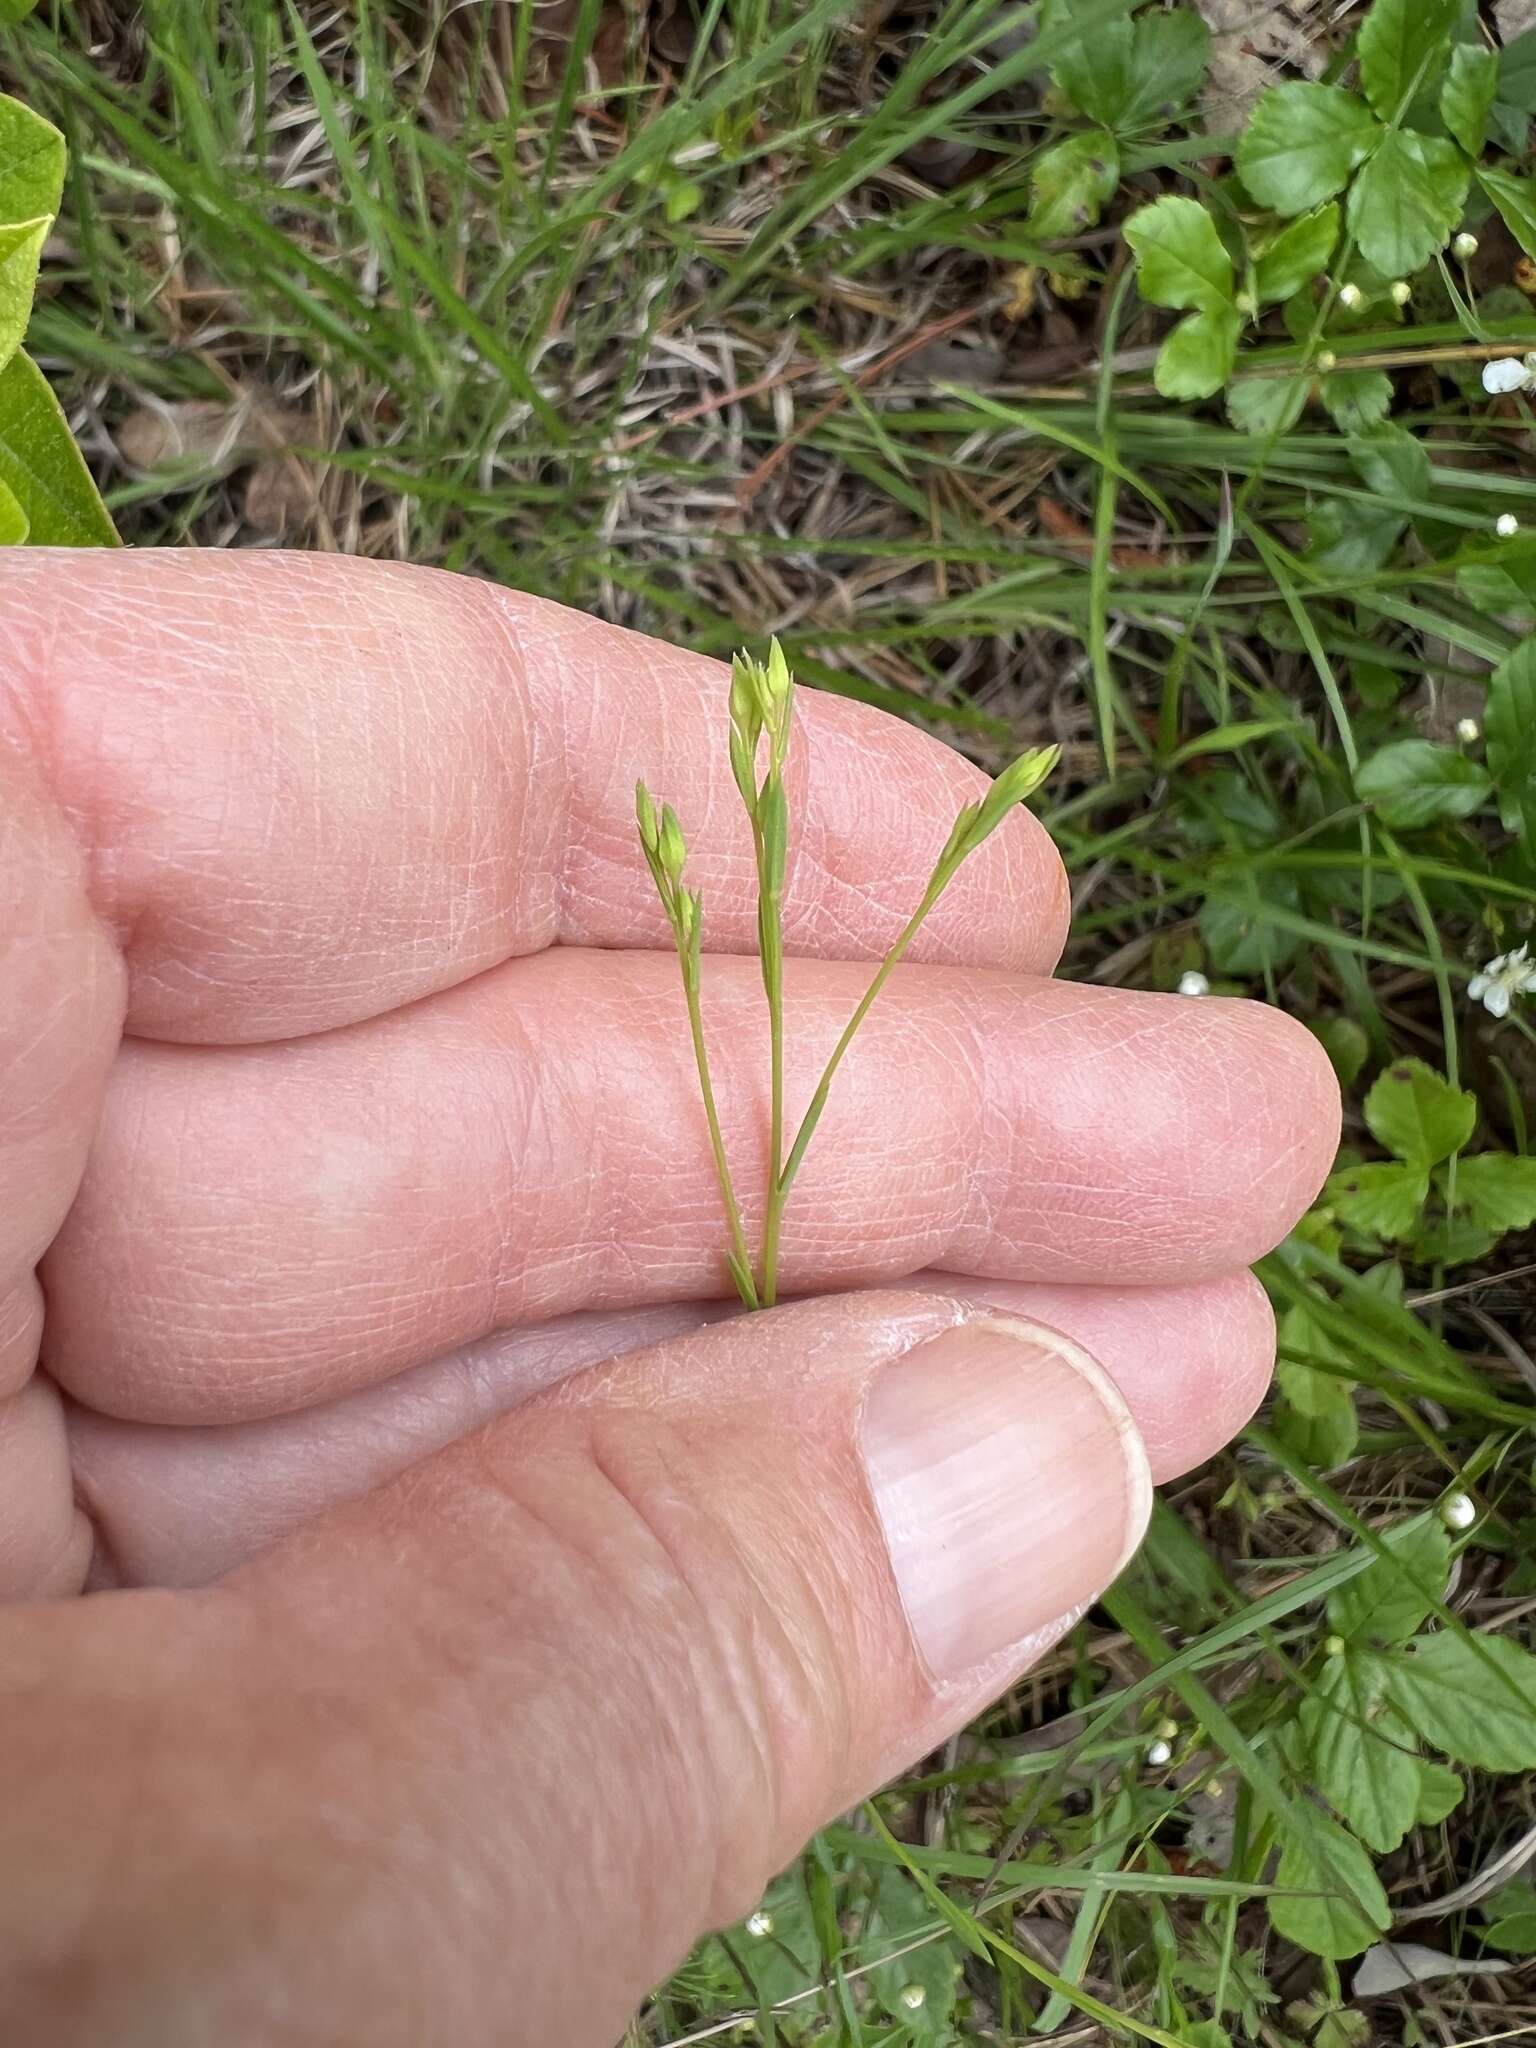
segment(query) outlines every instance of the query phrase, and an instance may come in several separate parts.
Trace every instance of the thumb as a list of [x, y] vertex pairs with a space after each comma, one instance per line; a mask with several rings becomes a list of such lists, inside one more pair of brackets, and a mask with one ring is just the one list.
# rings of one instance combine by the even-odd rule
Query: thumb
[[[239, 1639], [178, 1660], [221, 1689], [222, 1708], [178, 1715], [137, 1686], [113, 1736], [197, 1793], [219, 1779], [215, 1759], [187, 1757], [219, 1724], [242, 1759], [261, 1725], [260, 1804], [210, 1833], [204, 1798], [190, 1862], [159, 1839], [130, 1884], [116, 1865], [109, 1943], [82, 1980], [141, 1993], [146, 1953], [163, 1983], [143, 2038], [165, 2041], [180, 1969], [198, 1977], [200, 2038], [603, 2044], [702, 1932], [740, 1916], [813, 1830], [956, 1729], [1077, 1617], [1127, 1560], [1148, 1516], [1151, 1477], [1130, 1413], [1104, 1372], [1073, 1342], [1040, 1326], [939, 1297], [880, 1293], [810, 1302], [704, 1329], [567, 1383], [321, 1522], [206, 1595], [117, 1595], [74, 1612], [193, 1609]], [[253, 2024], [252, 1993], [307, 2017], [302, 2037]], [[239, 1945], [257, 1927], [262, 1949], [208, 1978], [207, 1958]], [[175, 1784], [155, 1789], [155, 1812], [179, 1811]], [[5, 1859], [34, 1849], [0, 1824]], [[214, 2022], [221, 1985], [232, 2002], [226, 2034]], [[62, 1741], [56, 1687], [46, 1740]], [[103, 1822], [96, 1832], [120, 1845], [134, 1833]]]

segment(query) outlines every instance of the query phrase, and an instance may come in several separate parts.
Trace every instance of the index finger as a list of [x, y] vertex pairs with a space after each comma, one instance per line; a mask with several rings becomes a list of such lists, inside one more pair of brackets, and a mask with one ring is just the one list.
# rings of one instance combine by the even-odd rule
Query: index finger
[[[530, 596], [436, 571], [330, 556], [245, 552], [7, 550], [0, 564], [0, 711], [35, 757], [85, 849], [95, 910], [120, 937], [129, 967], [128, 1031], [157, 1039], [226, 1043], [290, 1037], [372, 1017], [547, 945], [664, 947], [668, 934], [634, 840], [632, 789], [638, 775], [677, 808], [706, 894], [706, 943], [718, 951], [750, 951], [757, 941], [750, 838], [726, 762], [724, 667]], [[785, 902], [786, 945], [795, 953], [855, 959], [880, 956], [909, 916], [958, 809], [986, 786], [983, 774], [942, 743], [866, 705], [804, 692], [792, 793], [794, 844]], [[1038, 972], [1053, 966], [1066, 933], [1066, 878], [1044, 828], [1021, 810], [966, 867], [923, 931], [915, 959]]]

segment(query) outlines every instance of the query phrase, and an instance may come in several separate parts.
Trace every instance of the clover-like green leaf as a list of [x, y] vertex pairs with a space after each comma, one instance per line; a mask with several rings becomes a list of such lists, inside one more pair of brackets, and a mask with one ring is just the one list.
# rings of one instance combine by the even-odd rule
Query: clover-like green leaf
[[1297, 81], [1269, 89], [1259, 100], [1237, 150], [1236, 163], [1244, 185], [1259, 203], [1287, 216], [1309, 212], [1341, 192], [1352, 174], [1382, 138], [1383, 131], [1368, 107], [1356, 95], [1332, 86]]
[[1374, 1136], [1388, 1150], [1412, 1166], [1427, 1168], [1456, 1152], [1469, 1140], [1478, 1118], [1477, 1097], [1455, 1087], [1422, 1060], [1407, 1058], [1396, 1061], [1377, 1078], [1364, 1103], [1365, 1119]]
[[1452, 52], [1450, 68], [1441, 93], [1440, 107], [1447, 129], [1469, 156], [1477, 158], [1486, 144], [1489, 118], [1497, 94], [1500, 68], [1498, 54], [1474, 44], [1458, 44]]
[[1366, 259], [1388, 277], [1402, 277], [1419, 269], [1450, 239], [1465, 203], [1471, 174], [1466, 160], [1450, 141], [1401, 129], [1385, 136], [1356, 179], [1346, 204], [1349, 224]]
[[1316, 211], [1296, 219], [1270, 239], [1254, 263], [1254, 281], [1257, 298], [1265, 303], [1288, 298], [1324, 272], [1337, 244], [1340, 225], [1340, 210], [1336, 202], [1329, 202]]
[[1453, 1184], [1457, 1212], [1464, 1212], [1476, 1228], [1501, 1235], [1513, 1229], [1526, 1229], [1536, 1222], [1536, 1158], [1491, 1151], [1458, 1160]]
[[1388, 122], [1398, 119], [1426, 80], [1434, 78], [1443, 64], [1445, 51], [1461, 8], [1461, 0], [1375, 0], [1359, 31], [1357, 46], [1362, 89], [1379, 117]]
[[1124, 238], [1137, 257], [1140, 289], [1144, 298], [1168, 308], [1207, 311], [1231, 309], [1234, 302], [1233, 265], [1207, 209], [1196, 200], [1170, 195], [1138, 210], [1125, 223]]
[[21, 508], [30, 525], [29, 541], [37, 545], [78, 546], [116, 545], [118, 537], [73, 438], [58, 402], [46, 380], [24, 352], [18, 350], [0, 372], [0, 479]]
[[1165, 341], [1154, 366], [1154, 381], [1160, 394], [1176, 401], [1206, 398], [1222, 388], [1234, 370], [1242, 317], [1229, 308], [1191, 314], [1175, 328]]
[[1042, 240], [1053, 240], [1080, 233], [1098, 222], [1103, 204], [1111, 197], [1118, 183], [1120, 170], [1119, 149], [1112, 135], [1101, 128], [1072, 136], [1044, 152], [1033, 168], [1033, 203], [1027, 222], [1029, 232]]
[[1324, 1195], [1338, 1217], [1350, 1227], [1376, 1237], [1399, 1240], [1412, 1236], [1429, 1195], [1428, 1169], [1399, 1162], [1381, 1162], [1342, 1169], [1328, 1179]]
[[1501, 815], [1507, 829], [1520, 832], [1536, 845], [1536, 639], [1526, 639], [1495, 669], [1490, 680], [1484, 718], [1487, 763], [1498, 790]]
[[1355, 776], [1356, 794], [1372, 805], [1381, 821], [1396, 829], [1410, 830], [1440, 821], [1466, 818], [1482, 807], [1493, 787], [1488, 773], [1479, 762], [1460, 752], [1419, 738], [1390, 742], [1362, 764]]

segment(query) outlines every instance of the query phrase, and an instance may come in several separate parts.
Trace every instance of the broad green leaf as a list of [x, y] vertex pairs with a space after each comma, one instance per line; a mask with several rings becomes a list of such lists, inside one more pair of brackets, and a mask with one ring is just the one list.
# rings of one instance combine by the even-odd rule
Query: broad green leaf
[[1536, 538], [1528, 537], [1499, 545], [1497, 552], [1488, 559], [1464, 563], [1457, 571], [1457, 588], [1463, 598], [1480, 611], [1491, 616], [1513, 613], [1536, 618]]
[[1340, 1015], [1309, 1021], [1309, 1028], [1318, 1039], [1328, 1056], [1341, 1086], [1346, 1089], [1352, 1087], [1363, 1068], [1369, 1055], [1369, 1041], [1363, 1029], [1351, 1018]]
[[1268, 968], [1278, 971], [1294, 957], [1301, 943], [1295, 933], [1274, 923], [1267, 914], [1271, 906], [1295, 915], [1301, 906], [1298, 878], [1275, 868], [1251, 875], [1244, 885], [1211, 889], [1199, 914], [1199, 932], [1218, 974], [1243, 977], [1260, 974]]
[[1177, 7], [1169, 11], [1144, 11], [1134, 22], [1130, 88], [1117, 125], [1136, 129], [1147, 124], [1168, 109], [1178, 110], [1191, 98], [1204, 79], [1210, 52], [1210, 35], [1204, 19], [1187, 7]]
[[1529, 139], [1530, 117], [1536, 110], [1536, 30], [1529, 30], [1508, 44], [1498, 53], [1499, 71], [1495, 100], [1490, 116], [1490, 125], [1497, 136], [1514, 155], [1523, 156]]
[[37, 0], [0, 0], [0, 25], [15, 25], [27, 17], [37, 5]]
[[1536, 1954], [1536, 1890], [1528, 1881], [1517, 1881], [1504, 1886], [1481, 1907], [1491, 1923], [1482, 1930], [1481, 1938], [1490, 1945], [1509, 1953]]
[[30, 525], [29, 540], [36, 545], [75, 546], [117, 545], [118, 536], [71, 435], [64, 414], [45, 378], [24, 352], [18, 351], [0, 373], [0, 479], [20, 506]]
[[1433, 1760], [1420, 1758], [1421, 1785], [1416, 1820], [1418, 1825], [1426, 1827], [1439, 1825], [1460, 1803], [1465, 1793], [1465, 1784], [1458, 1774], [1447, 1766]]
[[1476, 174], [1479, 182], [1526, 255], [1536, 259], [1536, 186], [1530, 179], [1516, 176], [1504, 171], [1479, 166]]
[[1379, 1076], [1364, 1102], [1365, 1119], [1373, 1134], [1384, 1147], [1411, 1165], [1426, 1168], [1451, 1155], [1467, 1142], [1477, 1121], [1477, 1097], [1455, 1087], [1421, 1060], [1408, 1058], [1396, 1061]]
[[1526, 640], [1495, 669], [1489, 683], [1484, 718], [1487, 764], [1498, 789], [1502, 821], [1507, 829], [1523, 833], [1532, 844], [1536, 844], [1536, 638]]
[[1466, 42], [1453, 49], [1450, 68], [1440, 98], [1441, 114], [1450, 133], [1471, 158], [1479, 157], [1486, 143], [1489, 115], [1497, 94], [1500, 66], [1498, 53]]
[[1372, 805], [1382, 821], [1392, 828], [1409, 830], [1442, 820], [1466, 818], [1482, 807], [1493, 785], [1481, 763], [1453, 749], [1415, 738], [1391, 742], [1363, 763], [1354, 777], [1357, 795]]
[[1372, 575], [1390, 559], [1406, 527], [1407, 518], [1384, 505], [1373, 507], [1330, 497], [1315, 505], [1307, 521], [1310, 544], [1307, 559], [1318, 569], [1341, 576]]
[[1264, 303], [1290, 298], [1324, 271], [1337, 244], [1341, 214], [1337, 202], [1330, 202], [1317, 210], [1290, 223], [1271, 239], [1256, 260], [1254, 274], [1256, 295]]
[[1275, 1408], [1274, 1429], [1277, 1438], [1312, 1469], [1323, 1472], [1333, 1471], [1352, 1457], [1359, 1441], [1359, 1419], [1350, 1383], [1297, 1365], [1282, 1363], [1277, 1372], [1281, 1396]]
[[0, 228], [0, 367], [4, 364], [22, 343], [30, 317], [41, 253], [50, 223], [48, 218]]
[[1268, 1902], [1269, 1916], [1278, 1933], [1310, 1952], [1340, 1960], [1362, 1952], [1390, 1923], [1391, 1911], [1369, 1855], [1347, 1831], [1313, 1808], [1303, 1825], [1288, 1828], [1275, 1879], [1277, 1886], [1320, 1896], [1298, 1897], [1272, 1896]]
[[1323, 1414], [1335, 1399], [1334, 1391], [1346, 1384], [1327, 1371], [1314, 1371], [1310, 1362], [1350, 1367], [1349, 1357], [1318, 1320], [1305, 1300], [1292, 1304], [1281, 1317], [1278, 1329], [1278, 1344], [1282, 1357], [1279, 1368], [1285, 1393], [1299, 1412], [1311, 1418]]
[[1450, 1569], [1450, 1537], [1435, 1515], [1417, 1515], [1382, 1533], [1382, 1542], [1391, 1559], [1377, 1557], [1363, 1572], [1329, 1597], [1327, 1611], [1331, 1628], [1346, 1639], [1358, 1637], [1383, 1646], [1405, 1641], [1420, 1627], [1437, 1599], [1443, 1598]]
[[[918, 2040], [948, 2039], [960, 1965], [954, 1947], [947, 1942], [929, 1940], [890, 1961], [876, 1966], [869, 1976], [884, 2009]], [[931, 1934], [934, 1915], [921, 1890], [898, 1866], [886, 1865], [881, 1868], [876, 1886], [875, 1911], [880, 1951], [905, 1947], [914, 1936]], [[915, 2008], [903, 2000], [902, 1993], [915, 1985], [923, 1990], [923, 1999]]]
[[1456, 1210], [1465, 1212], [1478, 1229], [1501, 1235], [1509, 1230], [1529, 1228], [1536, 1220], [1536, 1158], [1495, 1152], [1475, 1155], [1458, 1160], [1455, 1177]]
[[1461, 0], [1374, 0], [1358, 34], [1357, 47], [1362, 87], [1374, 110], [1385, 122], [1399, 118], [1426, 79], [1436, 77], [1443, 65], [1444, 52], [1460, 9]]
[[1236, 165], [1245, 187], [1257, 202], [1287, 216], [1307, 212], [1338, 194], [1380, 139], [1383, 132], [1362, 99], [1334, 86], [1297, 82], [1270, 88], [1260, 98], [1236, 152]]
[[1319, 387], [1322, 403], [1336, 425], [1346, 432], [1355, 432], [1385, 418], [1390, 410], [1393, 394], [1391, 378], [1383, 371], [1334, 371], [1322, 378]]
[[1365, 1661], [1347, 1654], [1329, 1658], [1313, 1692], [1299, 1709], [1299, 1731], [1312, 1785], [1366, 1844], [1383, 1855], [1397, 1848], [1416, 1821], [1421, 1782], [1417, 1759], [1401, 1742], [1402, 1730], [1394, 1729], [1395, 1741], [1372, 1725], [1379, 1714], [1381, 1681]]
[[1139, 286], [1144, 299], [1169, 308], [1230, 311], [1234, 303], [1233, 266], [1206, 208], [1194, 200], [1170, 195], [1138, 210], [1125, 222], [1124, 238], [1137, 257]]
[[796, 1864], [771, 1884], [753, 1918], [761, 1933], [745, 1926], [737, 1931], [734, 1943], [752, 1977], [760, 2002], [766, 2007], [804, 1991], [819, 1980], [821, 1959], [802, 1868]]
[[8, 487], [0, 482], [0, 545], [21, 545], [28, 539], [29, 525], [24, 510]]
[[1033, 175], [1033, 203], [1028, 219], [1028, 231], [1041, 239], [1052, 240], [1078, 234], [1098, 221], [1103, 204], [1113, 194], [1119, 179], [1119, 152], [1113, 137], [1101, 129], [1070, 137], [1045, 152], [1035, 164]]
[[1170, 399], [1187, 400], [1208, 397], [1221, 388], [1233, 373], [1242, 317], [1230, 308], [1220, 308], [1191, 314], [1176, 327], [1163, 344], [1154, 367], [1154, 381], [1159, 392]]
[[1326, 1198], [1340, 1220], [1357, 1230], [1375, 1236], [1400, 1240], [1411, 1236], [1428, 1197], [1429, 1185], [1427, 1169], [1395, 1162], [1349, 1167], [1330, 1177], [1325, 1190]]
[[1400, 130], [1385, 137], [1352, 186], [1347, 207], [1348, 222], [1366, 259], [1389, 278], [1402, 278], [1420, 269], [1449, 240], [1462, 213], [1471, 173], [1461, 153], [1448, 140]]
[[1405, 429], [1385, 421], [1350, 437], [1349, 446], [1351, 458], [1363, 481], [1396, 511], [1402, 511], [1404, 501], [1423, 503], [1433, 497], [1432, 473], [1428, 453], [1423, 443]]
[[61, 200], [66, 158], [64, 138], [56, 128], [18, 100], [0, 94], [0, 222], [28, 221], [57, 214]]
[[1288, 430], [1301, 415], [1307, 395], [1307, 381], [1304, 376], [1288, 375], [1245, 378], [1233, 384], [1227, 394], [1227, 411], [1232, 424], [1238, 431], [1262, 436], [1277, 435]]
[[1480, 1634], [1473, 1637], [1446, 1628], [1382, 1657], [1387, 1694], [1408, 1724], [1430, 1745], [1452, 1759], [1481, 1769], [1504, 1772], [1536, 1768], [1536, 1659], [1508, 1638]]
[[[1092, 32], [1075, 34], [1051, 66], [1054, 82], [1082, 113], [1105, 125], [1116, 126], [1131, 94], [1134, 33], [1129, 17], [1099, 24]], [[1072, 35], [1071, 0], [1051, 0], [1042, 10], [1042, 27], [1053, 34]]]

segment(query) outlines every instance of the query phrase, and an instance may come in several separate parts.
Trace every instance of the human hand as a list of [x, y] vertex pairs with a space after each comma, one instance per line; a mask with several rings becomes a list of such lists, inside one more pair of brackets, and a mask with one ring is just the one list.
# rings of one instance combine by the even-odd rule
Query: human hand
[[[12, 554], [0, 569], [0, 860], [7, 945], [0, 1011], [0, 1590], [21, 1598], [97, 1584], [219, 1587], [14, 1611], [0, 1629], [0, 1852], [42, 1872], [26, 1900], [0, 1905], [0, 1959], [58, 1949], [48, 1913], [101, 1879], [101, 1846], [57, 1836], [58, 1799], [90, 1797], [111, 1852], [110, 1902], [86, 1932], [116, 2041], [167, 2040], [189, 1981], [210, 2014], [269, 2014], [229, 2040], [506, 2040], [599, 2041], [700, 1928], [739, 1910], [816, 1824], [961, 1725], [1102, 1589], [1139, 1533], [1147, 1483], [1207, 1456], [1249, 1412], [1271, 1363], [1269, 1312], [1242, 1266], [1285, 1232], [1331, 1164], [1338, 1127], [1332, 1076], [1309, 1036], [1274, 1011], [1049, 983], [1067, 911], [1064, 877], [1041, 829], [1021, 812], [958, 879], [900, 972], [856, 1043], [788, 1211], [785, 1285], [825, 1299], [722, 1324], [719, 1212], [667, 937], [632, 835], [635, 775], [674, 796], [706, 895], [707, 1017], [739, 1186], [760, 1183], [762, 1038], [749, 853], [723, 757], [721, 676], [715, 666], [478, 583], [314, 557]], [[805, 1090], [917, 889], [976, 773], [943, 747], [851, 703], [804, 696], [787, 920], [791, 1091]], [[54, 1975], [36, 1965], [35, 2041], [84, 2039]], [[137, 1847], [126, 1817], [147, 1804], [161, 1825]]]

